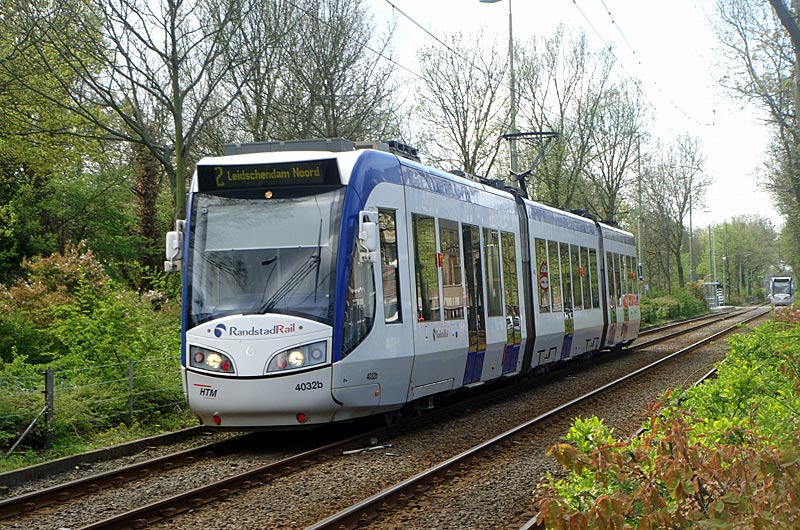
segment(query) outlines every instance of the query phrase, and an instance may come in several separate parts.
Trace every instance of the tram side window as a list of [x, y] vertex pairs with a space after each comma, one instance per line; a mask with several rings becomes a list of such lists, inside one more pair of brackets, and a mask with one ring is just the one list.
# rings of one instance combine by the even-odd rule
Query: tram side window
[[562, 290], [561, 279], [561, 271], [559, 253], [559, 242], [548, 241], [548, 258], [550, 281], [550, 287], [552, 294], [552, 312], [559, 312], [563, 310]]
[[589, 261], [589, 249], [586, 247], [580, 247], [580, 270], [581, 284], [583, 293], [584, 309], [591, 309], [593, 306], [593, 302], [591, 288], [591, 279]]
[[485, 333], [483, 287], [483, 266], [481, 257], [480, 228], [471, 225], [461, 224], [464, 258], [464, 266], [467, 297], [467, 321], [469, 336], [470, 351], [479, 351], [485, 348]]
[[438, 269], [437, 264], [437, 252], [435, 234], [435, 223], [433, 218], [415, 214], [412, 217], [412, 225], [414, 237], [415, 266], [415, 275], [418, 321], [441, 321], [440, 313]]
[[518, 332], [520, 326], [519, 319], [518, 278], [517, 271], [515, 237], [513, 233], [501, 232], [501, 241], [502, 263], [504, 296], [506, 307], [507, 327], [510, 323], [509, 333], [512, 329]]
[[609, 304], [611, 308], [617, 308], [617, 300], [615, 293], [617, 292], [615, 266], [612, 252], [606, 252], [606, 272], [608, 284]]
[[600, 307], [600, 299], [599, 295], [601, 287], [601, 283], [599, 281], [597, 261], [597, 253], [595, 249], [589, 249], [589, 273], [592, 296], [592, 303], [593, 307]]
[[538, 284], [539, 313], [549, 313], [551, 309], [551, 302], [550, 297], [552, 278], [549, 272], [547, 248], [547, 241], [538, 237], [535, 241], [535, 260], [534, 264], [535, 268], [534, 275]]
[[348, 287], [345, 309], [343, 332], [343, 357], [350, 352], [365, 338], [372, 328], [375, 317], [376, 295], [375, 283], [372, 263], [361, 263], [359, 259], [359, 247], [355, 244], [352, 256], [352, 267]]
[[499, 239], [499, 233], [495, 230], [484, 228], [483, 240], [486, 263], [485, 269], [487, 288], [487, 302], [488, 316], [503, 316], [501, 274], [500, 270]]
[[379, 209], [380, 247], [381, 265], [383, 292], [384, 318], [386, 323], [397, 323], [402, 322], [400, 287], [399, 283], [396, 217], [395, 211]]
[[561, 276], [563, 288], [563, 295], [564, 311], [572, 311], [574, 307], [573, 296], [572, 274], [570, 270], [569, 247], [568, 243], [559, 243], [559, 249], [561, 268]]
[[616, 297], [618, 306], [621, 305], [623, 284], [622, 286], [622, 271], [621, 264], [620, 255], [615, 253], [612, 257], [614, 261], [615, 281], [616, 289]]
[[625, 281], [626, 289], [624, 295], [633, 294], [633, 279], [632, 270], [630, 266], [630, 256], [621, 255], [621, 259], [624, 265], [625, 275]]
[[570, 257], [571, 271], [574, 301], [574, 307], [576, 310], [580, 310], [584, 309], [583, 293], [582, 288], [582, 282], [584, 274], [580, 265], [580, 258], [579, 247], [575, 245], [570, 245]]
[[444, 320], [464, 320], [464, 305], [463, 294], [464, 294], [461, 258], [462, 254], [460, 246], [458, 222], [440, 219], [439, 224], [440, 247], [442, 258], [442, 283], [444, 307]]

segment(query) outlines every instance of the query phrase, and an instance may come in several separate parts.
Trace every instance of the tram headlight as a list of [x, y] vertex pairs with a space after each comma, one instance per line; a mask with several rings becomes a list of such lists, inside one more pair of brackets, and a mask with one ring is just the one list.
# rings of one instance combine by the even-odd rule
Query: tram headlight
[[222, 373], [234, 374], [235, 371], [232, 360], [226, 355], [220, 352], [197, 346], [190, 346], [190, 366], [196, 368], [204, 370]]
[[300, 349], [295, 349], [288, 353], [288, 363], [291, 367], [296, 368], [303, 367], [305, 359], [305, 355]]
[[327, 347], [325, 341], [305, 345], [291, 348], [280, 352], [273, 356], [267, 364], [266, 373], [271, 373], [308, 367], [324, 363], [327, 358]]

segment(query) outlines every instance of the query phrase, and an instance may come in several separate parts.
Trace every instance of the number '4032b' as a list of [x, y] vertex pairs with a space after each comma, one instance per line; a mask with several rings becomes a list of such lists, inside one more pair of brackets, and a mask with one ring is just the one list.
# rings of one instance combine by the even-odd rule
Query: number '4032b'
[[323, 383], [320, 381], [312, 381], [306, 382], [298, 383], [295, 388], [296, 391], [303, 391], [319, 389], [323, 389]]

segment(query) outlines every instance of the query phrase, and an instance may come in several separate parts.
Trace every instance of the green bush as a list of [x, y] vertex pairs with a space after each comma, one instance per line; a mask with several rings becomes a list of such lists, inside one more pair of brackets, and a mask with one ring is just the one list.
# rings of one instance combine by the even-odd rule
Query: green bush
[[699, 315], [708, 311], [706, 303], [702, 296], [702, 292], [695, 288], [687, 289], [677, 289], [670, 295], [659, 295], [641, 299], [642, 325], [652, 325], [667, 321]]
[[784, 444], [794, 434], [786, 426], [800, 426], [800, 393], [798, 389], [798, 359], [800, 355], [800, 325], [775, 322], [769, 322], [745, 334], [738, 334], [729, 338], [730, 350], [726, 362], [719, 364], [717, 377], [701, 385], [688, 389], [683, 395], [682, 406], [696, 416], [704, 420], [693, 426], [697, 435], [716, 439], [716, 432], [721, 429], [748, 428], [778, 443]]
[[[35, 373], [31, 366], [26, 364], [25, 359], [17, 356], [13, 361], [2, 368], [4, 376], [0, 377], [0, 448], [9, 449], [23, 433], [44, 407], [44, 397], [42, 393], [43, 379], [40, 375]], [[43, 430], [39, 429], [31, 439], [35, 443], [41, 443]]]
[[585, 453], [569, 443], [552, 447], [551, 453], [569, 472], [567, 479], [556, 481], [551, 478], [540, 503], [540, 520], [547, 528], [570, 530], [606, 528], [627, 528], [645, 530], [672, 528], [742, 528], [796, 529], [797, 515], [800, 510], [800, 454], [795, 447], [800, 440], [795, 434], [794, 445], [777, 446], [751, 432], [749, 444], [730, 444], [702, 442], [693, 437], [692, 416], [672, 414], [668, 420], [652, 416], [648, 431], [635, 441], [608, 443]]
[[600, 420], [582, 420], [574, 425], [563, 443], [551, 448], [551, 454], [565, 467], [567, 477], [557, 480], [552, 477], [542, 486], [541, 519], [550, 528], [566, 529], [611, 528], [655, 529], [663, 528], [794, 528], [800, 508], [800, 417], [800, 351], [800, 328], [797, 324], [769, 323], [748, 334], [731, 337], [731, 353], [720, 367], [717, 378], [682, 393], [667, 394], [664, 402], [653, 406], [644, 434], [629, 441], [615, 441]]
[[[90, 251], [79, 245], [60, 255], [25, 262], [26, 277], [10, 287], [0, 287], [0, 331], [2, 338], [0, 373], [0, 448], [8, 448], [43, 406], [44, 372], [48, 369], [56, 370], [54, 418], [49, 434], [57, 447], [90, 440], [106, 430], [118, 428], [120, 424], [130, 423], [128, 363], [134, 362], [134, 420], [144, 424], [165, 422], [165, 413], [172, 413], [183, 398], [179, 377], [180, 313], [179, 300], [160, 291], [136, 292], [108, 277]], [[44, 429], [39, 424], [26, 440], [26, 447], [40, 447]], [[35, 386], [31, 399], [24, 398], [15, 387], [21, 381]], [[174, 286], [154, 275], [154, 286], [160, 281], [174, 293]]]

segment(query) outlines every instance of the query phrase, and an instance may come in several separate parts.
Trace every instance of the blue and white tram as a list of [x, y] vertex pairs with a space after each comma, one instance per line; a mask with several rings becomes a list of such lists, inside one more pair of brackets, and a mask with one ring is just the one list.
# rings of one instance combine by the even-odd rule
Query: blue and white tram
[[[379, 149], [355, 149], [356, 144], [340, 140], [309, 151], [310, 143], [253, 145], [244, 150], [271, 150], [205, 158], [198, 163], [189, 194], [187, 220], [167, 236], [167, 269], [183, 268], [182, 375], [185, 398], [203, 424], [231, 428], [279, 427], [320, 424], [399, 410], [406, 405], [429, 406], [434, 395], [546, 368], [549, 363], [627, 344], [636, 339], [640, 320], [633, 237], [619, 229], [531, 202], [514, 194], [427, 167], [388, 151], [386, 144], [369, 144]], [[326, 150], [333, 144], [346, 150]]]
[[769, 299], [772, 304], [776, 306], [791, 305], [793, 302], [793, 278], [790, 276], [783, 276], [779, 277], [771, 277], [769, 285]]

